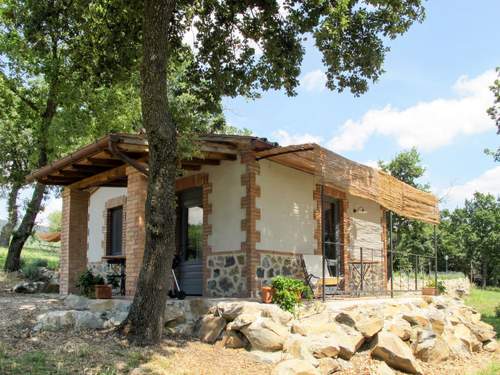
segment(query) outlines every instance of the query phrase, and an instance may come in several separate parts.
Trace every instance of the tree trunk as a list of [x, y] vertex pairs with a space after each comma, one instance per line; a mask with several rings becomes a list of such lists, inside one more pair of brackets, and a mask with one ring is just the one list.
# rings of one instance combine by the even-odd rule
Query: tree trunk
[[[36, 217], [40, 209], [43, 199], [45, 191], [45, 185], [40, 183], [36, 183], [32, 196], [29, 202], [25, 213], [18, 229], [13, 234], [9, 247], [6, 261], [3, 270], [11, 272], [18, 271], [20, 267], [20, 255], [25, 243], [31, 234], [35, 223]], [[57, 105], [57, 99], [58, 81], [55, 79], [51, 82], [50, 86], [45, 109], [41, 116], [41, 125], [38, 136], [38, 159], [37, 166], [40, 168], [46, 165], [48, 160], [48, 134], [49, 128], [56, 113]], [[57, 51], [53, 50], [54, 58], [57, 56]]]
[[10, 272], [16, 271], [20, 269], [20, 257], [24, 244], [31, 234], [33, 229], [36, 217], [40, 209], [41, 203], [42, 202], [45, 190], [45, 185], [38, 183], [35, 186], [32, 196], [19, 228], [13, 233], [11, 242], [10, 243], [4, 269]]
[[133, 302], [127, 319], [120, 329], [128, 335], [129, 340], [139, 345], [148, 345], [158, 343], [161, 339], [163, 328], [163, 318], [173, 255], [175, 251], [175, 233], [176, 211], [175, 183], [177, 160], [177, 152], [176, 129], [168, 109], [166, 70], [168, 50], [168, 29], [175, 5], [175, 1], [146, 0], [144, 6], [143, 35], [143, 59], [141, 71], [142, 85], [142, 105], [143, 121], [149, 144], [149, 168], [148, 189], [145, 214], [146, 240], [143, 261]]
[[0, 235], [0, 246], [5, 247], [9, 246], [10, 239], [11, 235], [17, 224], [18, 220], [18, 209], [17, 202], [18, 194], [20, 189], [20, 185], [14, 184], [12, 186], [8, 196], [7, 208], [8, 210], [8, 219], [6, 224], [2, 228]]

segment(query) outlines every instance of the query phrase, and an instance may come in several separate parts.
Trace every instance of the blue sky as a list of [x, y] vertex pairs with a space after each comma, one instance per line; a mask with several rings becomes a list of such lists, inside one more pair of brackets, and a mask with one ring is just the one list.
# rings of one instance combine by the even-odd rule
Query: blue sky
[[[241, 98], [225, 100], [225, 111], [230, 124], [251, 129], [255, 135], [266, 137], [284, 144], [314, 141], [356, 161], [372, 165], [378, 160], [389, 160], [398, 152], [414, 145], [420, 151], [427, 171], [423, 181], [430, 183], [434, 192], [444, 199], [441, 207], [455, 207], [477, 190], [500, 194], [500, 165], [483, 153], [483, 148], [496, 148], [500, 143], [500, 136], [496, 136], [493, 121], [486, 116], [485, 110], [493, 101], [487, 88], [494, 79], [493, 69], [500, 64], [500, 31], [497, 26], [500, 13], [500, 0], [467, 1], [463, 0], [426, 1], [427, 16], [422, 24], [416, 24], [403, 36], [389, 43], [391, 50], [387, 55], [384, 67], [386, 72], [363, 96], [356, 98], [348, 92], [341, 94], [330, 92], [324, 87], [321, 57], [310, 40], [306, 45], [307, 52], [302, 67], [301, 86], [296, 97], [289, 98], [282, 92], [265, 92], [260, 100], [250, 101]], [[52, 198], [46, 204], [47, 208], [39, 220], [44, 221], [49, 211], [60, 209], [60, 200]], [[0, 218], [6, 218], [5, 200], [0, 202]]]
[[[496, 136], [493, 122], [486, 116], [485, 110], [493, 102], [487, 89], [494, 78], [493, 68], [500, 65], [500, 31], [497, 26], [500, 12], [500, 1], [493, 0], [476, 2], [460, 0], [426, 2], [427, 17], [422, 24], [415, 24], [406, 34], [389, 44], [390, 48], [384, 67], [386, 72], [379, 81], [371, 85], [369, 92], [358, 98], [347, 92], [339, 95], [324, 88], [321, 72], [323, 68], [320, 55], [310, 40], [307, 45], [307, 53], [302, 67], [301, 84], [296, 97], [290, 98], [281, 92], [267, 92], [258, 101], [250, 101], [240, 98], [225, 101], [227, 117], [234, 126], [250, 128], [256, 135], [270, 138], [284, 144], [316, 141], [343, 155], [359, 162], [372, 164], [378, 160], [389, 160], [398, 152], [414, 145], [421, 153], [427, 172], [424, 179], [440, 197], [447, 197], [442, 206], [454, 207], [475, 189], [500, 194], [500, 165], [482, 152], [484, 148], [496, 148], [500, 142], [500, 136]], [[342, 130], [347, 121], [356, 123], [349, 131]], [[361, 145], [349, 144], [358, 142], [362, 136], [366, 138]]]

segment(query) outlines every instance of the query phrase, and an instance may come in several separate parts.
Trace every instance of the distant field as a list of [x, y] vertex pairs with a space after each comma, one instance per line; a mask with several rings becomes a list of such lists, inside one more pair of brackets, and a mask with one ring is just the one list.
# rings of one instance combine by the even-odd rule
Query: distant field
[[[25, 247], [21, 254], [21, 258], [24, 262], [29, 263], [37, 259], [46, 259], [48, 263], [48, 267], [51, 269], [57, 269], [59, 266], [59, 251], [58, 247], [49, 247], [45, 248], [35, 247]], [[0, 269], [2, 269], [7, 255], [7, 249], [0, 246]], [[32, 243], [27, 245], [33, 245]]]

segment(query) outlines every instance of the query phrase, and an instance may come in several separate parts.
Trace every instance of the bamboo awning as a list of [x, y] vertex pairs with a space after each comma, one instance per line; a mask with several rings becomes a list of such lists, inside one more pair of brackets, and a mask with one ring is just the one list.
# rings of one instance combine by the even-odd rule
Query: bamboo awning
[[339, 155], [316, 144], [307, 144], [278, 147], [256, 153], [258, 159], [268, 159], [281, 164], [316, 176], [321, 183], [331, 186], [355, 196], [375, 201], [385, 208], [405, 217], [433, 224], [439, 223], [438, 199], [432, 194], [415, 188], [380, 170], [357, 163]]

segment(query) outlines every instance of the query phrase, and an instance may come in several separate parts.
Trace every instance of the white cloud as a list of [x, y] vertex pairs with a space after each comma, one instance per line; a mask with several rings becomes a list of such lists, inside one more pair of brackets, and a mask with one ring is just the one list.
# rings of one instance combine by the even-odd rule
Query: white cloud
[[325, 89], [326, 77], [325, 73], [318, 69], [318, 70], [311, 71], [307, 73], [300, 79], [301, 85], [307, 91], [321, 91]]
[[380, 169], [379, 164], [378, 166], [378, 161], [372, 160], [368, 160], [360, 163], [367, 166], [368, 166], [375, 169]]
[[494, 130], [491, 121], [485, 111], [491, 104], [493, 99], [489, 87], [495, 78], [495, 73], [492, 69], [474, 78], [460, 76], [451, 89], [456, 93], [455, 98], [449, 99], [439, 98], [431, 101], [421, 102], [402, 110], [393, 107], [389, 105], [381, 109], [370, 110], [358, 121], [350, 119], [343, 124], [339, 134], [334, 136], [326, 145], [333, 150], [338, 152], [362, 149], [371, 136], [378, 135], [394, 138], [401, 148], [409, 148], [415, 145], [419, 150], [430, 151], [448, 145], [456, 138], [462, 135], [470, 135]]
[[470, 199], [475, 192], [488, 193], [495, 195], [495, 196], [500, 195], [500, 165], [488, 170], [479, 176], [468, 181], [461, 185], [455, 185], [450, 188], [439, 191], [438, 196], [443, 196], [443, 206], [450, 208], [454, 208], [458, 206], [463, 206], [465, 199]]
[[284, 130], [280, 129], [272, 133], [272, 137], [278, 141], [281, 146], [285, 146], [295, 144], [312, 143], [316, 143], [318, 144], [322, 142], [322, 138], [318, 136], [312, 135], [308, 133], [300, 134], [291, 134]]

